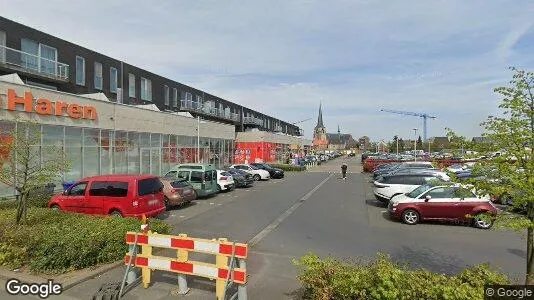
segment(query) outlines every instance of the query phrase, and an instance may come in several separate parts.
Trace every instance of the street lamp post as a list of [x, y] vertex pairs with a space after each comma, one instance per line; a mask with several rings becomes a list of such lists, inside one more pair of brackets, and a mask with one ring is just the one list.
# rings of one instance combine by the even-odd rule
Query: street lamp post
[[415, 128], [413, 129], [415, 134], [414, 143], [414, 161], [417, 161], [417, 128]]
[[396, 142], [396, 152], [397, 158], [398, 160], [399, 152], [399, 139], [397, 135]]
[[197, 145], [196, 162], [199, 163], [200, 163], [200, 144], [200, 116], [197, 116]]

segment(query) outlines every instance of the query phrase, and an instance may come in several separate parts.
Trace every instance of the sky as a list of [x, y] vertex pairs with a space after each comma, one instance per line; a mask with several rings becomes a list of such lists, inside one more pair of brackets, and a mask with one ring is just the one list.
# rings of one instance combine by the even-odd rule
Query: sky
[[317, 121], [318, 107], [322, 102], [324, 123], [328, 132], [336, 132], [338, 125], [343, 133], [350, 133], [356, 138], [366, 135], [373, 140], [391, 140], [394, 135], [407, 139], [414, 137], [414, 127], [422, 134], [423, 118], [380, 112], [385, 109], [424, 113], [437, 117], [428, 121], [428, 137], [445, 136], [445, 128], [451, 128], [458, 134], [469, 137], [481, 135], [482, 129], [479, 124], [489, 116], [499, 114], [500, 97], [492, 91], [495, 87], [507, 85], [513, 74], [508, 68], [512, 66], [532, 71], [534, 67], [534, 0], [469, 0], [353, 0], [321, 1], [317, 0], [223, 1], [208, 0], [200, 1], [122, 1], [74, 1], [58, 0], [13, 2], [0, 0], [1, 15], [5, 17], [191, 86], [292, 123], [312, 118], [298, 124], [310, 139]]

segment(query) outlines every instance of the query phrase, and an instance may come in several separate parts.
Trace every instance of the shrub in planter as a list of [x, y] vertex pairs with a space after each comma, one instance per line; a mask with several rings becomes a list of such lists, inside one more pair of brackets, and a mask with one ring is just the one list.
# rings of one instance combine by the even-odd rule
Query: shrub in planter
[[410, 269], [409, 267], [393, 263], [387, 255], [380, 254], [376, 260], [371, 262], [360, 261], [348, 263], [329, 258], [322, 260], [317, 255], [309, 254], [293, 262], [299, 267], [298, 279], [302, 282], [306, 299], [439, 299], [484, 299], [484, 285], [493, 284], [509, 284], [510, 280], [506, 276], [491, 270], [487, 264], [483, 264], [465, 269], [461, 274], [451, 276], [433, 273], [423, 269]]
[[[128, 246], [125, 243], [125, 232], [130, 231], [138, 231], [141, 223], [139, 219], [125, 218], [115, 218], [107, 216], [94, 216], [56, 211], [40, 208], [32, 208], [29, 212], [27, 225], [12, 225], [12, 217], [5, 219], [4, 214], [14, 215], [16, 210], [8, 210], [0, 211], [0, 265], [6, 265], [15, 268], [27, 265], [31, 271], [46, 273], [57, 273], [94, 266], [98, 264], [114, 262], [121, 259], [128, 250]], [[169, 233], [170, 227], [160, 220], [150, 219], [150, 226], [153, 231], [164, 234]]]

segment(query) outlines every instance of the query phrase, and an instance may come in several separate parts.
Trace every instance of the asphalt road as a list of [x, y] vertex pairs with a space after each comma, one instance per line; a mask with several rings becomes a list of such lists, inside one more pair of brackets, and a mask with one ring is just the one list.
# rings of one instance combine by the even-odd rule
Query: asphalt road
[[[211, 198], [199, 200], [189, 207], [172, 211], [164, 219], [175, 227], [174, 233], [186, 233], [191, 237], [208, 238], [224, 237], [241, 242], [251, 242], [251, 253], [247, 265], [249, 275], [248, 292], [249, 299], [292, 299], [299, 287], [296, 277], [297, 271], [290, 261], [310, 251], [323, 256], [330, 255], [340, 258], [375, 257], [378, 252], [390, 254], [393, 259], [406, 262], [415, 267], [424, 267], [433, 271], [451, 274], [459, 271], [469, 265], [488, 262], [520, 281], [525, 262], [525, 243], [517, 233], [491, 230], [480, 230], [464, 226], [438, 223], [410, 226], [388, 220], [384, 208], [374, 201], [368, 174], [362, 174], [358, 158], [350, 158], [349, 163], [349, 174], [346, 182], [340, 178], [339, 167], [342, 158], [332, 161], [304, 173], [289, 173], [285, 179], [260, 182], [250, 189], [240, 189]], [[145, 290], [140, 285], [128, 293], [123, 299], [177, 299], [169, 293], [176, 288], [176, 277], [171, 274], [157, 271], [153, 277], [153, 285]], [[123, 267], [117, 269], [66, 291], [63, 296], [89, 300], [96, 289], [104, 282], [117, 281], [122, 278]], [[193, 289], [184, 299], [214, 299], [214, 282], [196, 279], [188, 283]]]

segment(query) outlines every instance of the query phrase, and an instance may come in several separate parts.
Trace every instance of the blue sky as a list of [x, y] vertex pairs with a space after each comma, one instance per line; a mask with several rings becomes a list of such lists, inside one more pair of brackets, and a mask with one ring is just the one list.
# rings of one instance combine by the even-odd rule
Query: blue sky
[[93, 1], [81, 2], [58, 0], [13, 2], [0, 0], [1, 14], [6, 17], [192, 86], [290, 122], [313, 118], [300, 124], [310, 138], [316, 121], [319, 102], [323, 103], [324, 122], [329, 132], [335, 132], [339, 123], [342, 131], [358, 137], [366, 135], [375, 140], [390, 139], [395, 135], [411, 139], [414, 127], [422, 131], [422, 119], [380, 112], [382, 108], [430, 113], [438, 117], [429, 121], [429, 136], [443, 136], [445, 126], [469, 137], [481, 134], [480, 124], [488, 115], [497, 114], [499, 99], [492, 89], [507, 84], [512, 75], [507, 68], [511, 65], [534, 71], [534, 1], [493, 0], [489, 1], [438, 0], [434, 1], [386, 0], [354, 0], [322, 1], [308, 0], [234, 1], [143, 1]]

